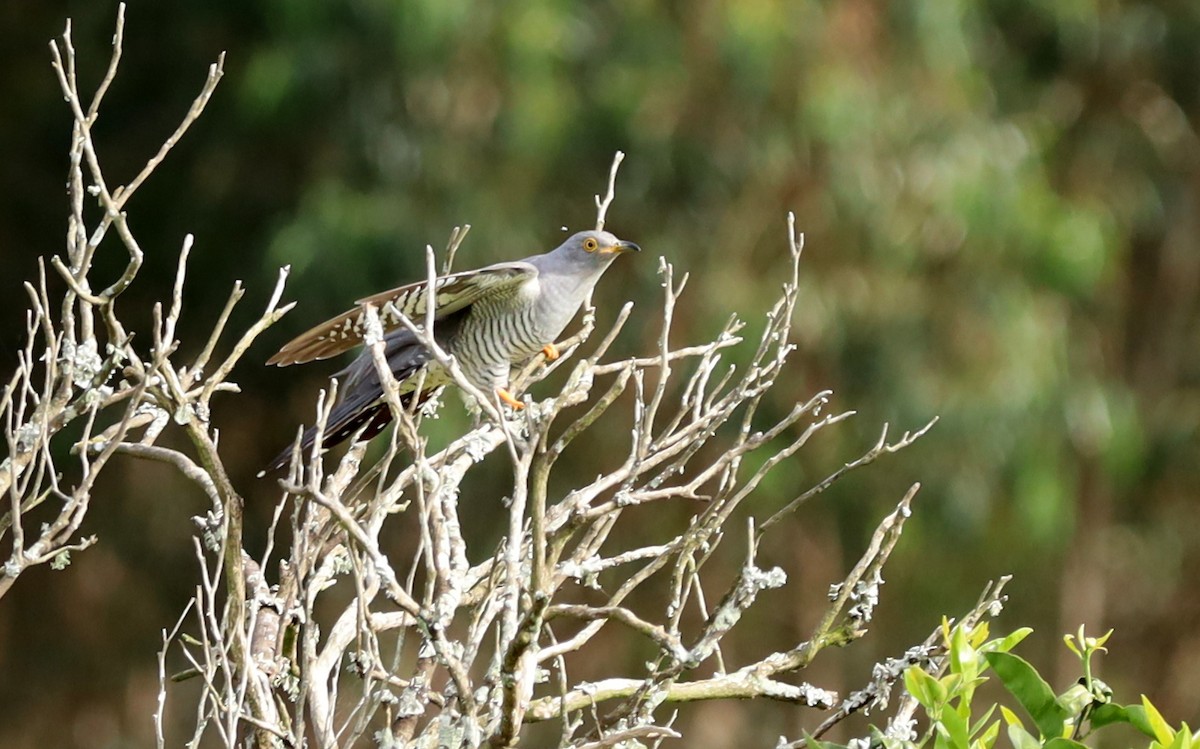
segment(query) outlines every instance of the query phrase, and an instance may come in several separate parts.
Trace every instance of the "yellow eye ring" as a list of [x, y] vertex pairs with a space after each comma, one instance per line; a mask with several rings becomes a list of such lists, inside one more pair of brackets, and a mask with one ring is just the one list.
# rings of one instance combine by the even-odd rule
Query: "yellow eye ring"
[[588, 252], [594, 252], [598, 248], [598, 244], [596, 239], [588, 237], [583, 244], [584, 249]]

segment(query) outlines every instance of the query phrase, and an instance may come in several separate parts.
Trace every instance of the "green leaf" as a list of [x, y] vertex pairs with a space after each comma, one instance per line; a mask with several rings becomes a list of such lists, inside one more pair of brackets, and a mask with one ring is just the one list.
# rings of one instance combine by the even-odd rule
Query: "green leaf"
[[1069, 716], [1057, 702], [1054, 694], [1047, 683], [1028, 662], [1018, 656], [1004, 652], [986, 653], [986, 658], [1005, 686], [1028, 712], [1037, 726], [1042, 736], [1048, 739], [1063, 735], [1065, 721]]
[[1113, 690], [1103, 681], [1092, 676], [1091, 683], [1091, 693], [1095, 704], [1106, 704], [1112, 701], [1113, 695]]
[[1146, 711], [1139, 705], [1132, 705], [1125, 707], [1109, 702], [1108, 705], [1098, 705], [1088, 717], [1088, 723], [1092, 724], [1093, 729], [1101, 729], [1105, 726], [1120, 723], [1131, 725], [1149, 737], [1154, 739], [1154, 730], [1150, 725], [1150, 721], [1146, 720]]
[[1094, 695], [1082, 684], [1077, 683], [1057, 697], [1057, 701], [1062, 708], [1071, 716], [1079, 716], [1085, 708], [1094, 703]]
[[961, 674], [965, 680], [971, 680], [978, 675], [979, 669], [976, 650], [968, 640], [968, 633], [960, 627], [956, 627], [952, 632], [949, 651], [950, 657], [950, 669], [952, 674]]
[[970, 744], [967, 721], [955, 710], [951, 709], [942, 711], [940, 723], [946, 729], [950, 743], [956, 749], [969, 749]]
[[1120, 723], [1134, 725], [1126, 707], [1111, 703], [1097, 706], [1092, 712], [1089, 717], [1090, 724], [1094, 729], [1113, 724]]
[[960, 694], [962, 686], [963, 678], [961, 674], [955, 673], [951, 673], [938, 679], [938, 683], [941, 685], [946, 697], [943, 699], [949, 699]]
[[988, 622], [984, 621], [971, 630], [969, 641], [972, 647], [979, 648], [987, 639], [989, 632]]
[[904, 673], [905, 688], [927, 711], [940, 710], [947, 697], [946, 689], [935, 679], [918, 666], [910, 666]]
[[1158, 711], [1152, 704], [1145, 695], [1142, 695], [1142, 703], [1148, 723], [1153, 733], [1154, 738], [1164, 746], [1170, 746], [1175, 738], [1175, 732], [1169, 725]]
[[999, 733], [1000, 721], [998, 720], [993, 722], [987, 728], [972, 744], [972, 749], [992, 749]]
[[1105, 650], [1104, 646], [1111, 637], [1115, 630], [1110, 628], [1104, 635], [1099, 638], [1096, 638], [1094, 642], [1094, 648], [1098, 650]]
[[933, 749], [955, 749], [949, 735], [949, 731], [940, 720], [934, 723], [934, 738]]
[[994, 640], [988, 642], [979, 647], [982, 652], [1008, 652], [1027, 637], [1033, 630], [1027, 627], [1023, 627], [1016, 630], [1002, 639]]
[[1007, 725], [1015, 725], [1023, 728], [1023, 723], [1015, 713], [1003, 705], [998, 706]]
[[1089, 749], [1083, 744], [1076, 741], [1060, 737], [1056, 737], [1051, 739], [1044, 744], [1042, 749]]
[[1090, 716], [1090, 723], [1093, 728], [1097, 728], [1116, 723], [1124, 723], [1130, 725], [1148, 737], [1155, 738], [1156, 736], [1145, 711], [1141, 705], [1122, 706], [1110, 703], [1098, 706], [1093, 710]]
[[1021, 721], [1012, 711], [1001, 705], [1002, 714], [1007, 725], [1007, 734], [1014, 749], [1042, 749], [1041, 744], [1038, 740], [1025, 730]]
[[1074, 654], [1078, 657], [1082, 658], [1083, 654], [1079, 647], [1076, 644], [1076, 637], [1071, 634], [1066, 634], [1063, 639], [1066, 646]]
[[958, 694], [968, 710], [976, 688], [989, 680], [985, 677], [977, 677], [966, 682], [959, 687]]
[[971, 729], [971, 734], [974, 735], [978, 733], [986, 723], [990, 720], [996, 709], [997, 705], [993, 704], [987, 710], [982, 717], [979, 718]]
[[1180, 729], [1176, 733], [1173, 741], [1169, 749], [1192, 749], [1193, 739], [1191, 732], [1185, 722]]

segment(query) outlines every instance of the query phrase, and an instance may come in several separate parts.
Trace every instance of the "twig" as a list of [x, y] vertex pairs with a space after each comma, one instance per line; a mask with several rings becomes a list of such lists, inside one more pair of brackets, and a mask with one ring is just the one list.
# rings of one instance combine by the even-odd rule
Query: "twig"
[[594, 196], [597, 209], [598, 209], [596, 231], [604, 230], [607, 212], [615, 196], [615, 181], [619, 167], [624, 158], [624, 153], [618, 150], [615, 154], [610, 171], [607, 192], [603, 198], [598, 194]]

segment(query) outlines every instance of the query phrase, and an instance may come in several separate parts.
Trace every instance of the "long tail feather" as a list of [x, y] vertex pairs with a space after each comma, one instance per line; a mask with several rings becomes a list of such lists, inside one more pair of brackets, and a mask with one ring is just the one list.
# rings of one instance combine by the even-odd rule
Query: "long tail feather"
[[[342, 409], [343, 404], [339, 404], [332, 413], [321, 444], [326, 448], [336, 446], [357, 434], [357, 440], [368, 440], [379, 434], [392, 420], [391, 411], [385, 402], [377, 402], [367, 406], [355, 405], [351, 408]], [[259, 475], [260, 477], [283, 468], [288, 465], [296, 445], [294, 443], [279, 453]], [[306, 456], [317, 438], [317, 426], [312, 426], [305, 430], [299, 441], [299, 449], [302, 456]]]
[[[344, 387], [341, 398], [331, 411], [322, 441], [323, 447], [330, 448], [354, 436], [359, 440], [371, 439], [382, 431], [392, 420], [392, 413], [383, 398], [383, 391], [372, 358], [364, 353], [336, 376]], [[430, 353], [406, 330], [392, 333], [385, 340], [385, 355], [395, 377], [402, 382], [414, 376], [431, 358]], [[288, 466], [295, 447], [294, 443], [276, 456], [258, 476], [262, 476]], [[300, 436], [299, 447], [302, 455], [306, 455], [316, 439], [318, 429], [314, 426], [309, 428]], [[401, 394], [401, 402], [407, 407], [414, 396], [423, 402], [432, 392]]]

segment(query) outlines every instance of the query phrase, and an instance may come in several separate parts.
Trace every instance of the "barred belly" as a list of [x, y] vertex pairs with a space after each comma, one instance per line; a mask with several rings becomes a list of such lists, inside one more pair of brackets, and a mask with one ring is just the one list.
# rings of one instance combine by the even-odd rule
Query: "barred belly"
[[452, 351], [469, 382], [484, 391], [506, 387], [511, 366], [528, 359], [551, 341], [542, 340], [534, 319], [534, 306], [527, 295], [515, 293], [504, 297], [483, 299], [474, 304], [453, 342]]

